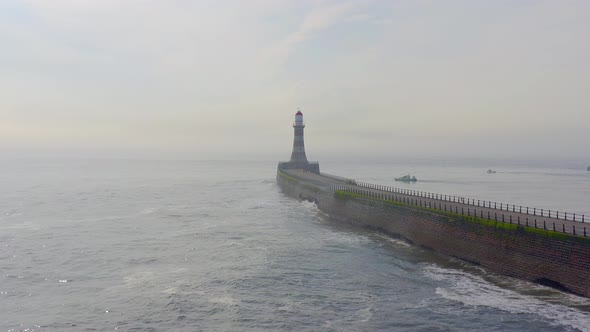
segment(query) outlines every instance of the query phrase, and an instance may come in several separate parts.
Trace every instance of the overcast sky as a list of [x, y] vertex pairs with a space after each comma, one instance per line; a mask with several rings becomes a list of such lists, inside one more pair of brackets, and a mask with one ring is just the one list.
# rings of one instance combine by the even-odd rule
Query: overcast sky
[[321, 160], [323, 155], [371, 156], [386, 159], [400, 155], [439, 156], [498, 156], [590, 158], [588, 145], [590, 130], [590, 1], [467, 0], [463, 1], [308, 1], [250, 0], [246, 1], [130, 0], [0, 0], [0, 150], [121, 150], [186, 151], [196, 159], [264, 155], [286, 160], [291, 154], [293, 116], [299, 106], [305, 115], [307, 152], [309, 158]]

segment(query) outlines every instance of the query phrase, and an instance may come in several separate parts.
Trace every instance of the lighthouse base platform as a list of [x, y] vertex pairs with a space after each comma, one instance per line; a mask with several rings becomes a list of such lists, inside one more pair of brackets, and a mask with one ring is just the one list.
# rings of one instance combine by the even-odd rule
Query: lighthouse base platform
[[320, 170], [319, 163], [317, 162], [297, 162], [289, 161], [287, 162], [279, 162], [278, 167], [279, 170], [301, 170], [317, 174], [320, 174]]

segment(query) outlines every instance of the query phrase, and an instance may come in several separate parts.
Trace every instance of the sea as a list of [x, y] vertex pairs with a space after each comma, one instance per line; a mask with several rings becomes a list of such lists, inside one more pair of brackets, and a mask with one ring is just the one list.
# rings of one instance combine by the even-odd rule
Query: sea
[[[374, 231], [336, 222], [310, 202], [300, 201], [282, 193], [276, 182], [276, 161], [201, 161], [140, 158], [5, 158], [0, 161], [0, 331], [521, 331], [590, 331], [590, 299], [499, 275]], [[412, 159], [401, 162], [324, 161], [320, 164], [323, 172], [373, 183], [580, 214], [590, 215], [590, 174], [583, 165], [538, 162]], [[417, 183], [398, 183], [393, 179], [409, 173], [419, 178]]]

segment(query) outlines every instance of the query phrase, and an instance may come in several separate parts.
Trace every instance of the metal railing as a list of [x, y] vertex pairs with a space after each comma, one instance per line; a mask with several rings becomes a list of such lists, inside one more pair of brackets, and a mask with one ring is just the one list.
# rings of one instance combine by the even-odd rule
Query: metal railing
[[[416, 202], [419, 207], [420, 202], [428, 202], [426, 199], [436, 200], [441, 202], [434, 202], [433, 208], [437, 208], [437, 203], [439, 210], [446, 211], [444, 207], [449, 203], [453, 203], [467, 205], [467, 216], [471, 215], [471, 211], [480, 211], [480, 217], [484, 218], [483, 212], [482, 208], [522, 214], [527, 215], [523, 221], [528, 226], [529, 217], [536, 227], [537, 217], [544, 218], [548, 218], [582, 223], [586, 223], [585, 215], [541, 208], [535, 208], [524, 206], [499, 202], [495, 202], [478, 199], [468, 198], [460, 196], [434, 193], [374, 184], [347, 179], [346, 184], [338, 185], [327, 185], [322, 187], [332, 191], [341, 190], [376, 198], [386, 199], [385, 197], [393, 198], [398, 196], [392, 196], [387, 194], [394, 194], [408, 196], [402, 198], [400, 202], [405, 203], [409, 203]], [[506, 216], [503, 212], [499, 215], [493, 211], [494, 215], [490, 214], [487, 219], [493, 218], [495, 214], [504, 219], [509, 219], [512, 223], [512, 215]], [[382, 193], [374, 193], [370, 190], [376, 190], [384, 192]], [[520, 216], [517, 216], [515, 222], [520, 223]], [[573, 226], [573, 235], [576, 232], [574, 224]], [[584, 226], [584, 237], [586, 233], [586, 229]], [[279, 170], [281, 168], [282, 161], [279, 165]], [[458, 206], [455, 212], [459, 213]], [[335, 178], [336, 177], [328, 175], [328, 177]], [[555, 231], [555, 225], [553, 222], [553, 228]], [[563, 231], [565, 234], [565, 227]]]
[[379, 190], [413, 196], [440, 200], [493, 209], [511, 212], [516, 212], [536, 216], [559, 219], [578, 222], [586, 222], [584, 214], [571, 213], [548, 209], [530, 207], [504, 203], [495, 202], [458, 196], [419, 191], [373, 184], [356, 181], [357, 185], [364, 188]]
[[[538, 220], [534, 218], [525, 217], [522, 221], [519, 214], [514, 219], [512, 214], [507, 215], [503, 213], [494, 212], [490, 212], [490, 209], [494, 209], [491, 204], [485, 206], [481, 205], [472, 205], [473, 208], [463, 206], [459, 208], [458, 204], [468, 205], [455, 196], [439, 195], [446, 196], [446, 199], [439, 199], [439, 203], [432, 200], [436, 198], [436, 194], [390, 187], [357, 182], [357, 186], [343, 185], [329, 185], [327, 188], [332, 191], [342, 191], [371, 198], [391, 201], [403, 204], [458, 214], [462, 216], [492, 220], [501, 222], [547, 230], [551, 230], [567, 234], [588, 236], [586, 227], [582, 226], [582, 234], [577, 234], [576, 226], [572, 224], [572, 229], [569, 234], [566, 230], [565, 224], [561, 223], [561, 228], [554, 223], [548, 224], [546, 220]], [[516, 212], [509, 209], [501, 210], [497, 210], [504, 212]], [[533, 217], [542, 217], [541, 215], [529, 215]], [[548, 218], [548, 215], [543, 216]], [[572, 221], [572, 219], [566, 219]]]

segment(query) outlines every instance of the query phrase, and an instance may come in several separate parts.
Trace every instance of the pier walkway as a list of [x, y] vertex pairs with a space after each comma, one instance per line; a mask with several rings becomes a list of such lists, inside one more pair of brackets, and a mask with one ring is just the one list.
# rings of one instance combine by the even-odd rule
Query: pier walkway
[[332, 190], [339, 190], [384, 199], [393, 199], [411, 205], [486, 219], [555, 231], [583, 237], [590, 236], [590, 224], [585, 220], [585, 216], [549, 210], [537, 209], [508, 204], [491, 202], [467, 198], [422, 192], [360, 182], [326, 174], [319, 175], [315, 173], [298, 170], [282, 170], [287, 174], [293, 177], [312, 184]]

